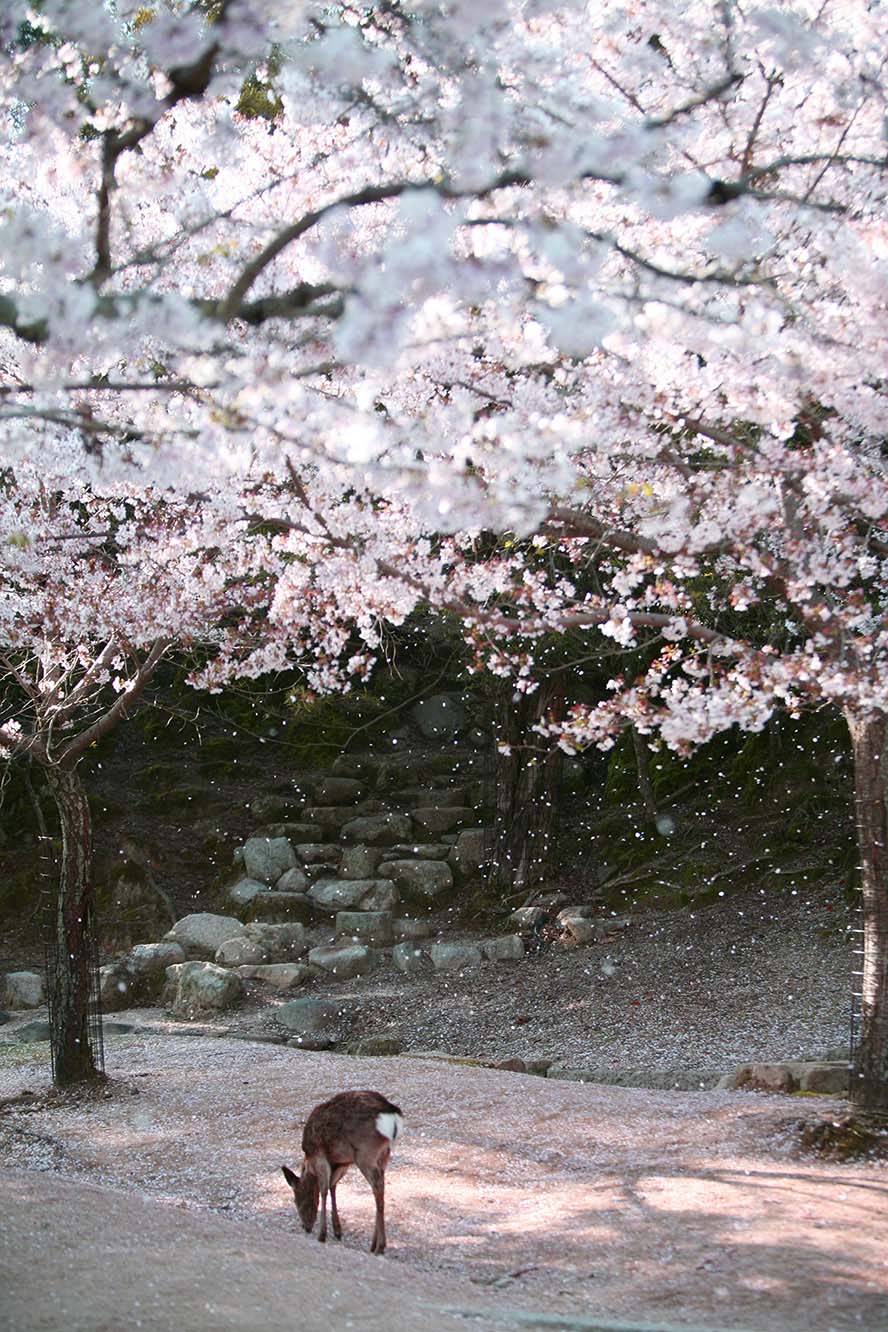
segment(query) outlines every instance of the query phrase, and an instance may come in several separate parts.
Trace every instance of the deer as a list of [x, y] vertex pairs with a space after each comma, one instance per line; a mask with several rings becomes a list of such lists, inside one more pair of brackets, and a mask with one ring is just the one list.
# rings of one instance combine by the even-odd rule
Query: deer
[[384, 1217], [384, 1177], [392, 1146], [403, 1126], [401, 1110], [378, 1092], [365, 1090], [339, 1093], [312, 1110], [305, 1124], [302, 1138], [303, 1162], [299, 1175], [285, 1165], [281, 1169], [294, 1194], [294, 1199], [304, 1230], [311, 1234], [320, 1207], [321, 1218], [317, 1238], [322, 1244], [327, 1239], [327, 1196], [330, 1192], [333, 1234], [338, 1241], [343, 1236], [336, 1201], [336, 1186], [352, 1164], [356, 1165], [372, 1188], [376, 1205], [375, 1223], [370, 1251], [379, 1255], [385, 1252], [386, 1240]]

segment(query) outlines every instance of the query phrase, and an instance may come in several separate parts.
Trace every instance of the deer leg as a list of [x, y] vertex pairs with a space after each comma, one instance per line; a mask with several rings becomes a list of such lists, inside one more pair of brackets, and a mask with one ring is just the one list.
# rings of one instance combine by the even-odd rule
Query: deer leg
[[320, 1195], [320, 1224], [318, 1234], [318, 1241], [324, 1243], [327, 1237], [327, 1196], [330, 1186], [331, 1174], [329, 1162], [324, 1158], [316, 1158], [314, 1168], [318, 1180]]
[[386, 1241], [384, 1219], [384, 1190], [385, 1164], [380, 1165], [375, 1161], [362, 1163], [358, 1161], [359, 1168], [372, 1189], [376, 1205], [376, 1215], [373, 1235], [370, 1248], [371, 1252], [377, 1254], [385, 1253]]
[[342, 1230], [337, 1208], [336, 1193], [337, 1184], [347, 1171], [349, 1165], [338, 1165], [333, 1168], [330, 1185], [332, 1230], [336, 1239], [341, 1241], [342, 1235]]

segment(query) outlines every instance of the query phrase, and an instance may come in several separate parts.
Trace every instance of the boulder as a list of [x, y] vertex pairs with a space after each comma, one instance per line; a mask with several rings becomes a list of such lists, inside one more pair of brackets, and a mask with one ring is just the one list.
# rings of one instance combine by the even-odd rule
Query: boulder
[[250, 921], [285, 922], [300, 922], [308, 925], [314, 917], [314, 908], [311, 898], [305, 893], [287, 893], [274, 890], [268, 890], [262, 894], [258, 894], [251, 900], [246, 913]]
[[432, 944], [430, 951], [431, 960], [436, 971], [444, 971], [474, 969], [482, 964], [482, 954], [480, 949], [473, 945], [447, 942]]
[[244, 845], [244, 865], [247, 876], [252, 879], [258, 880], [268, 885], [275, 885], [285, 872], [297, 865], [297, 858], [289, 839], [283, 838], [251, 837]]
[[284, 991], [296, 988], [311, 979], [316, 973], [312, 967], [301, 963], [277, 963], [260, 965], [245, 965], [237, 968], [238, 974], [245, 980], [255, 980], [264, 984], [277, 991]]
[[340, 1041], [350, 1025], [352, 1011], [349, 1006], [333, 1000], [306, 997], [287, 1002], [279, 1007], [274, 1018], [290, 1035], [289, 1044], [311, 1050], [326, 1049]]
[[511, 934], [487, 940], [481, 943], [481, 951], [486, 959], [493, 962], [506, 961], [515, 961], [523, 959], [525, 955], [525, 946], [522, 937], [516, 934]]
[[386, 853], [384, 848], [376, 846], [372, 847], [358, 844], [344, 849], [339, 865], [339, 876], [345, 879], [367, 879], [375, 876], [380, 861]]
[[434, 807], [418, 808], [412, 811], [411, 817], [416, 827], [432, 835], [438, 835], [460, 827], [466, 823], [475, 822], [476, 814], [471, 808], [460, 806], [444, 807], [432, 806]]
[[226, 889], [224, 895], [227, 902], [235, 908], [242, 908], [248, 905], [257, 894], [268, 891], [268, 885], [260, 880], [247, 877], [243, 877]]
[[106, 966], [101, 967], [99, 973], [102, 1008], [105, 1013], [136, 1006], [153, 1004], [159, 1000], [165, 985], [167, 968], [186, 961], [185, 949], [178, 943], [171, 941], [138, 945]]
[[309, 887], [309, 880], [302, 866], [296, 865], [283, 873], [274, 885], [274, 892], [303, 892]]
[[361, 843], [372, 846], [384, 846], [407, 840], [411, 833], [411, 823], [408, 815], [394, 813], [369, 815], [352, 819], [342, 826], [342, 839], [350, 843]]
[[8, 972], [3, 978], [1, 990], [3, 1003], [11, 1010], [20, 1010], [40, 1007], [45, 1001], [43, 982], [42, 977], [35, 972], [25, 971]]
[[381, 862], [379, 873], [394, 881], [401, 897], [426, 906], [432, 905], [453, 887], [453, 874], [448, 864], [443, 861], [401, 859]]
[[384, 878], [362, 880], [328, 879], [316, 881], [309, 890], [309, 896], [319, 910], [332, 914], [342, 910], [392, 911], [398, 900], [398, 890], [391, 880]]
[[174, 942], [181, 945], [188, 959], [211, 960], [215, 955], [217, 949], [226, 939], [243, 932], [243, 924], [238, 918], [209, 913], [194, 913], [180, 919], [164, 937], [163, 942]]
[[376, 962], [375, 951], [364, 945], [333, 945], [317, 947], [309, 951], [308, 960], [311, 965], [321, 969], [337, 979], [348, 979], [365, 974], [372, 970]]
[[450, 850], [448, 860], [452, 867], [464, 877], [470, 877], [478, 872], [489, 857], [490, 852], [488, 843], [492, 840], [492, 834], [481, 827], [459, 831], [455, 844]]
[[338, 775], [325, 777], [316, 787], [314, 793], [314, 798], [319, 806], [334, 806], [355, 804], [362, 798], [365, 792], [365, 786], [359, 779]]
[[392, 915], [390, 911], [366, 911], [360, 912], [344, 911], [336, 913], [335, 922], [336, 936], [349, 938], [353, 941], [381, 947], [390, 946], [393, 941], [393, 932]]
[[300, 843], [295, 846], [296, 853], [303, 865], [307, 866], [319, 863], [334, 863], [338, 862], [341, 852], [339, 844], [335, 843], [316, 841]]
[[426, 698], [412, 708], [410, 714], [411, 718], [426, 739], [451, 739], [456, 737], [466, 725], [467, 719], [466, 711], [460, 699], [453, 695], [440, 693]]
[[299, 957], [307, 950], [308, 941], [304, 925], [300, 923], [275, 923], [253, 922], [247, 926], [245, 932], [247, 936], [255, 940], [266, 950], [268, 963], [288, 963]]
[[428, 951], [414, 942], [405, 941], [395, 945], [392, 955], [394, 965], [398, 971], [407, 974], [416, 974], [431, 969], [431, 960]]
[[221, 1010], [231, 1007], [243, 996], [243, 981], [237, 973], [215, 965], [209, 962], [191, 961], [167, 967], [167, 992], [170, 996], [172, 1009], [178, 1014], [188, 1016], [202, 1010]]

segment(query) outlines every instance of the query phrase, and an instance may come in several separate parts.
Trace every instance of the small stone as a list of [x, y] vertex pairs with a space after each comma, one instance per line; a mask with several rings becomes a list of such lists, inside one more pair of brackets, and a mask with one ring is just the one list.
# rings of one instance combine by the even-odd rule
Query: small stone
[[297, 865], [285, 871], [274, 885], [274, 892], [303, 892], [309, 887], [309, 880], [303, 868]]
[[366, 974], [373, 969], [376, 960], [374, 950], [362, 945], [352, 945], [338, 946], [334, 945], [315, 948], [309, 951], [308, 960], [311, 965], [318, 967], [338, 979], [347, 979]]
[[313, 841], [295, 845], [295, 850], [303, 865], [307, 866], [319, 863], [337, 863], [341, 852], [338, 843], [334, 843], [318, 841]]
[[597, 922], [582, 916], [561, 912], [558, 919], [563, 931], [563, 941], [566, 946], [580, 946], [594, 942], [598, 936], [598, 929]]
[[308, 947], [308, 941], [304, 925], [296, 922], [273, 923], [253, 922], [246, 927], [245, 934], [256, 941], [266, 950], [268, 963], [287, 963], [302, 955]]
[[269, 986], [276, 991], [284, 991], [296, 988], [310, 980], [315, 974], [313, 968], [303, 963], [278, 963], [261, 965], [245, 965], [237, 968], [238, 973], [244, 980], [255, 980]]
[[174, 1011], [186, 1016], [203, 1009], [220, 1010], [230, 1007], [243, 996], [243, 981], [236, 973], [208, 962], [192, 961], [170, 966], [167, 970], [167, 979], [174, 991], [172, 1005]]
[[260, 880], [244, 877], [226, 889], [224, 895], [228, 903], [239, 908], [246, 906], [257, 894], [268, 891], [268, 885]]
[[242, 965], [258, 965], [270, 961], [267, 951], [258, 940], [247, 935], [243, 934], [224, 941], [217, 950], [214, 960], [219, 966], [227, 966], [238, 967]]
[[287, 893], [274, 890], [269, 890], [254, 897], [249, 904], [246, 914], [250, 921], [283, 922], [300, 922], [308, 925], [315, 915], [312, 900], [306, 893]]
[[405, 917], [393, 920], [393, 937], [399, 941], [407, 941], [428, 938], [433, 932], [433, 927], [428, 921]]
[[511, 934], [484, 941], [481, 945], [482, 953], [486, 959], [493, 962], [522, 960], [525, 955], [525, 945], [521, 935]]
[[14, 1040], [24, 1043], [50, 1041], [51, 1033], [49, 1022], [41, 1019], [35, 1019], [20, 1026], [14, 1033]]
[[397, 970], [405, 974], [416, 974], [431, 969], [431, 959], [428, 951], [415, 943], [405, 941], [395, 945], [392, 955], [393, 964]]
[[412, 708], [410, 716], [426, 739], [455, 738], [466, 725], [467, 717], [465, 707], [458, 697], [447, 694], [436, 694], [423, 700]]
[[284, 873], [297, 865], [297, 859], [291, 843], [285, 838], [251, 837], [244, 845], [244, 865], [248, 878], [259, 880], [268, 885], [275, 885]]
[[346, 1044], [343, 1053], [353, 1056], [366, 1057], [393, 1056], [401, 1053], [404, 1048], [403, 1042], [394, 1036], [379, 1035], [377, 1036], [366, 1036]]
[[339, 876], [345, 879], [369, 879], [375, 876], [380, 862], [386, 851], [381, 847], [374, 847], [362, 845], [355, 845], [344, 848], [339, 866]]
[[470, 808], [457, 806], [444, 808], [438, 807], [419, 808], [412, 811], [411, 816], [415, 826], [433, 835], [441, 834], [460, 827], [464, 824], [474, 822], [476, 818], [475, 812]]
[[343, 840], [350, 843], [361, 843], [374, 846], [389, 845], [407, 840], [410, 836], [411, 830], [410, 818], [405, 814], [388, 813], [371, 815], [355, 818], [345, 823], [342, 829]]
[[14, 1010], [30, 1009], [40, 1007], [45, 1001], [43, 982], [41, 976], [31, 971], [7, 972], [2, 981], [2, 1000], [8, 1008]]
[[829, 1095], [847, 1095], [849, 1083], [849, 1072], [847, 1060], [841, 1062], [819, 1063], [811, 1063], [802, 1074], [800, 1080], [800, 1090], [808, 1092]]
[[391, 945], [393, 937], [392, 915], [390, 911], [366, 911], [362, 912], [347, 911], [336, 913], [335, 920], [336, 936], [347, 936], [354, 941], [382, 947]]
[[353, 1016], [352, 1007], [333, 1000], [308, 997], [289, 1001], [280, 1006], [275, 1015], [276, 1022], [293, 1035], [287, 1044], [306, 1049], [326, 1049], [341, 1040]]
[[433, 965], [437, 971], [444, 971], [473, 969], [480, 966], [482, 962], [482, 954], [480, 949], [472, 945], [456, 943], [436, 943], [431, 946], [430, 953]]
[[314, 792], [314, 797], [318, 806], [334, 806], [355, 804], [364, 796], [365, 786], [360, 780], [343, 776], [327, 776], [319, 783]]
[[164, 937], [163, 941], [179, 943], [184, 950], [187, 958], [209, 960], [213, 958], [219, 946], [228, 938], [243, 932], [243, 924], [238, 918], [210, 913], [194, 913], [180, 919]]
[[509, 915], [509, 923], [519, 930], [531, 929], [546, 917], [546, 911], [540, 907], [530, 906], [516, 909]]
[[453, 887], [453, 875], [449, 865], [443, 861], [401, 859], [381, 862], [379, 869], [380, 875], [393, 880], [397, 886], [401, 897], [425, 906], [432, 905]]
[[493, 834], [482, 828], [462, 830], [458, 835], [456, 841], [449, 854], [449, 862], [463, 877], [469, 877], [477, 873], [489, 857], [489, 844]]
[[309, 890], [309, 896], [320, 910], [333, 914], [340, 910], [391, 911], [398, 900], [398, 890], [390, 879], [380, 878], [367, 880], [326, 879], [315, 882]]

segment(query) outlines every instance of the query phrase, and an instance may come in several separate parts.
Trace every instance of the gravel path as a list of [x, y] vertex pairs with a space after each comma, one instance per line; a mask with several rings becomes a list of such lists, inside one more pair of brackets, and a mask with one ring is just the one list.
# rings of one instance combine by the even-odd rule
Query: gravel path
[[[802, 1156], [797, 1148], [799, 1119], [842, 1113], [841, 1101], [708, 1091], [678, 1092], [534, 1077], [413, 1057], [362, 1059], [200, 1035], [150, 1009], [120, 1016], [155, 1029], [107, 1037], [108, 1092], [90, 1100], [47, 1097], [46, 1046], [0, 1044], [0, 1098], [32, 1093], [0, 1114], [0, 1239], [0, 1263], [17, 1310], [10, 1332], [90, 1332], [102, 1326], [189, 1327], [193, 1332], [286, 1327], [287, 1307], [299, 1307], [303, 1332], [355, 1327], [449, 1329], [445, 1303], [501, 1317], [505, 1311], [765, 1332], [888, 1332], [888, 1178], [884, 1163], [840, 1165]], [[750, 1060], [820, 1056], [847, 1039], [852, 912], [840, 897], [821, 889], [795, 895], [735, 897], [692, 912], [640, 915], [605, 942], [570, 952], [554, 950], [473, 973], [406, 978], [388, 969], [326, 990], [359, 999], [359, 1034], [394, 1034], [413, 1051], [432, 1048], [468, 1058], [550, 1058], [614, 1081], [635, 1079], [666, 1086], [689, 1071], [702, 1082]], [[365, 1255], [373, 1219], [370, 1192], [353, 1171], [341, 1187], [344, 1245], [321, 1247], [301, 1233], [278, 1167], [297, 1161], [300, 1126], [312, 1105], [338, 1089], [373, 1085], [402, 1106], [408, 1126], [389, 1173], [389, 1253], [380, 1261]], [[263, 1037], [273, 1033], [276, 1002], [255, 994], [241, 1010], [218, 1018], [215, 1032]], [[21, 1209], [28, 1178], [53, 1209], [45, 1226]], [[241, 1301], [231, 1283], [232, 1255], [246, 1254], [262, 1276], [245, 1282]], [[72, 1304], [59, 1300], [64, 1272], [86, 1272]], [[188, 1292], [218, 1271], [219, 1301], [201, 1301]], [[92, 1187], [95, 1223], [84, 1230], [77, 1218], [84, 1186]], [[323, 1308], [337, 1298], [342, 1317], [331, 1323]]]
[[[113, 1278], [123, 1298], [174, 1247], [176, 1282], [203, 1281], [200, 1244], [190, 1252], [188, 1218], [212, 1213], [236, 1223], [236, 1247], [272, 1272], [288, 1253], [295, 1271], [307, 1261], [315, 1272], [321, 1246], [301, 1233], [279, 1166], [297, 1161], [300, 1124], [314, 1102], [346, 1086], [372, 1085], [401, 1104], [407, 1124], [388, 1175], [389, 1253], [381, 1261], [401, 1290], [430, 1285], [461, 1307], [722, 1327], [753, 1332], [885, 1332], [888, 1327], [888, 1177], [882, 1164], [835, 1165], [798, 1154], [796, 1125], [815, 1103], [739, 1092], [671, 1092], [573, 1083], [405, 1057], [365, 1060], [213, 1038], [126, 1035], [109, 1039], [108, 1060], [114, 1079], [105, 1097], [47, 1102], [43, 1073], [23, 1066], [0, 1070], [0, 1095], [30, 1088], [39, 1094], [0, 1115], [4, 1161], [16, 1170], [100, 1186], [131, 1197], [166, 1208], [166, 1245], [160, 1245], [157, 1226], [133, 1235], [129, 1269], [114, 1261]], [[26, 1283], [48, 1300], [43, 1261], [53, 1246], [53, 1233], [4, 1208], [0, 1236], [7, 1240], [8, 1289]], [[355, 1256], [353, 1280], [361, 1290], [372, 1223], [372, 1198], [354, 1171], [342, 1185], [343, 1250]], [[187, 1323], [191, 1329], [265, 1326], [254, 1305], [244, 1304], [240, 1315]], [[115, 1245], [106, 1233], [89, 1252], [99, 1285], [108, 1283]], [[325, 1278], [338, 1291], [346, 1277], [338, 1255]], [[25, 1321], [14, 1332], [56, 1327], [52, 1322]], [[835, 1114], [840, 1104], [818, 1097], [816, 1111]], [[318, 1332], [324, 1324], [310, 1319], [299, 1326]]]

